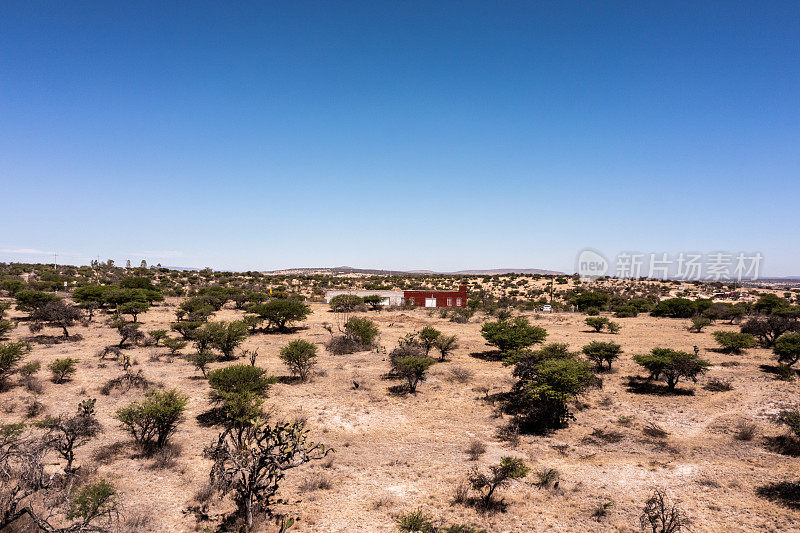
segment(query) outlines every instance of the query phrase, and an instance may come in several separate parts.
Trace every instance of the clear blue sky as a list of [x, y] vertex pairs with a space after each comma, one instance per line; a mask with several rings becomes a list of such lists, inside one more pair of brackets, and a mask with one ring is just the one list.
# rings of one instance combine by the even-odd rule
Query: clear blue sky
[[573, 271], [577, 251], [588, 246], [605, 252], [761, 251], [767, 275], [800, 274], [800, 2], [787, 2], [315, 2], [63, 2], [9, 1], [0, 3], [0, 260], [52, 260], [44, 252], [59, 251], [59, 262], [80, 263], [95, 257], [189, 266], [242, 269], [349, 265], [367, 267], [440, 269], [534, 267]]

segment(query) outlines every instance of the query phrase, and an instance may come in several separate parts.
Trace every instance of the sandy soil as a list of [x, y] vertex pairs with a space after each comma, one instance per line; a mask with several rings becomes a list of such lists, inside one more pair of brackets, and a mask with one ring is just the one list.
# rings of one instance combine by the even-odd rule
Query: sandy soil
[[[527, 315], [549, 332], [548, 341], [567, 342], [575, 350], [594, 339], [615, 340], [626, 352], [611, 374], [603, 374], [604, 387], [588, 392], [571, 426], [545, 437], [523, 435], [515, 446], [498, 438], [498, 429], [508, 422], [484, 398], [484, 386], [490, 394], [510, 389], [511, 368], [473, 356], [488, 349], [480, 335], [481, 318], [457, 325], [422, 310], [369, 313], [381, 329], [380, 345], [390, 352], [399, 337], [428, 325], [458, 335], [460, 345], [449, 361], [435, 365], [415, 395], [397, 396], [387, 391], [396, 382], [383, 379], [389, 365], [384, 350], [334, 357], [321, 348], [314, 379], [309, 383], [277, 383], [266, 403], [274, 419], [305, 418], [315, 440], [337, 449], [333, 459], [310, 464], [290, 472], [280, 492], [290, 503], [281, 509], [300, 518], [294, 530], [326, 532], [395, 531], [394, 516], [419, 507], [449, 522], [468, 522], [493, 532], [532, 531], [636, 531], [643, 503], [655, 486], [677, 499], [693, 521], [695, 531], [800, 531], [800, 513], [756, 497], [754, 488], [765, 483], [799, 477], [798, 459], [773, 453], [764, 446], [763, 437], [782, 433], [770, 418], [782, 408], [799, 404], [798, 382], [782, 382], [758, 367], [773, 360], [770, 351], [755, 348], [738, 357], [716, 353], [710, 331], [737, 327], [717, 324], [698, 334], [686, 331], [687, 320], [642, 317], [615, 319], [623, 325], [619, 335], [589, 333], [580, 314]], [[97, 398], [97, 411], [105, 430], [101, 438], [78, 450], [78, 463], [114, 481], [122, 494], [122, 530], [163, 532], [202, 530], [204, 525], [184, 511], [207, 481], [210, 464], [201, 454], [218, 432], [199, 423], [196, 417], [209, 408], [207, 381], [185, 360], [150, 360], [153, 354], [166, 354], [165, 348], [137, 347], [125, 350], [147, 378], [166, 387], [178, 387], [190, 396], [187, 415], [174, 440], [182, 451], [174, 467], [153, 468], [153, 460], [139, 457], [111, 415], [118, 408], [142, 396], [140, 390], [104, 396], [99, 391], [103, 384], [123, 371], [114, 361], [101, 361], [96, 354], [104, 346], [118, 342], [117, 332], [104, 325], [102, 316], [89, 326], [73, 328], [84, 340], [51, 345], [36, 344], [28, 359], [41, 361], [44, 414], [71, 413], [82, 398]], [[522, 457], [535, 469], [554, 468], [560, 472], [559, 489], [540, 489], [533, 474], [502, 491], [509, 508], [504, 513], [482, 514], [452, 502], [454, 489], [475, 465], [464, 451], [474, 438], [486, 443], [487, 451], [476, 464], [485, 468], [506, 454]], [[658, 396], [628, 392], [626, 377], [640, 373], [630, 356], [661, 345], [691, 351], [694, 344], [714, 366], [697, 384], [683, 385], [695, 392], [690, 395]], [[288, 373], [276, 354], [292, 338], [303, 338], [322, 345], [330, 336], [322, 324], [336, 322], [324, 304], [313, 304], [313, 313], [301, 329], [291, 334], [260, 334], [249, 337], [243, 348], [259, 350], [258, 364], [279, 377]], [[29, 395], [20, 385], [0, 394], [0, 415], [5, 423], [23, 420]], [[73, 380], [60, 386], [49, 381], [45, 365], [57, 357], [79, 357], [79, 371]], [[167, 327], [174, 319], [175, 298], [139, 317], [144, 331]], [[733, 439], [736, 424], [747, 419], [759, 427], [751, 442]], [[713, 393], [701, 387], [710, 377], [731, 380], [733, 391]], [[466, 385], [450, 379], [453, 366], [470, 369], [474, 374]], [[652, 421], [670, 433], [664, 440], [647, 436], [641, 430]], [[613, 502], [606, 517], [597, 522], [590, 515], [601, 502]], [[242, 313], [224, 308], [213, 319], [232, 320]], [[11, 333], [12, 340], [30, 335], [23, 324]], [[618, 434], [612, 439], [598, 437], [597, 429]], [[315, 488], [314, 480], [327, 482], [328, 488]]]

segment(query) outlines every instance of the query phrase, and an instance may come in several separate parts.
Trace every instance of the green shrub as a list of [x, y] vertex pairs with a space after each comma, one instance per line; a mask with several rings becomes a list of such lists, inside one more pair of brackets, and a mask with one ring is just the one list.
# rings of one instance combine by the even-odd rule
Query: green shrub
[[177, 352], [184, 348], [188, 345], [188, 341], [179, 338], [165, 337], [162, 342], [164, 347], [168, 348], [170, 350], [170, 354], [174, 356]]
[[404, 532], [408, 532], [435, 533], [437, 529], [433, 517], [421, 509], [417, 509], [407, 513], [402, 513], [397, 517], [396, 522], [399, 529]]
[[152, 330], [147, 333], [153, 341], [154, 345], [158, 346], [160, 341], [162, 341], [168, 338], [168, 334], [167, 330], [163, 329], [155, 329], [157, 330]]
[[384, 299], [382, 296], [376, 294], [374, 295], [369, 295], [362, 298], [363, 303], [369, 306], [373, 310], [377, 311], [381, 309]]
[[600, 309], [604, 308], [610, 299], [610, 295], [605, 292], [583, 292], [573, 297], [569, 302], [577, 307], [579, 311], [586, 311], [589, 309]]
[[607, 364], [610, 371], [612, 362], [618, 358], [622, 352], [621, 346], [617, 343], [609, 342], [593, 341], [582, 348], [582, 352], [587, 358], [595, 363], [598, 369], [603, 369], [603, 363]]
[[316, 361], [317, 353], [317, 347], [312, 343], [302, 339], [298, 339], [291, 342], [280, 350], [280, 357], [289, 368], [293, 374], [297, 376], [304, 382], [308, 379], [310, 372]]
[[432, 347], [433, 347], [438, 339], [442, 335], [441, 331], [440, 331], [430, 326], [425, 326], [419, 333], [418, 337], [421, 344], [425, 350], [425, 355], [428, 356]]
[[424, 381], [427, 370], [436, 362], [426, 356], [406, 355], [399, 357], [395, 357], [391, 359], [394, 372], [407, 380], [409, 392], [414, 393], [419, 382]]
[[700, 333], [704, 327], [711, 325], [712, 323], [711, 319], [701, 316], [695, 316], [691, 318], [691, 324], [688, 328], [688, 330], [693, 332]]
[[480, 493], [480, 506], [484, 509], [490, 509], [493, 505], [493, 497], [496, 490], [514, 480], [522, 479], [527, 476], [530, 470], [522, 459], [506, 456], [501, 458], [499, 464], [491, 466], [488, 473], [479, 472], [476, 468], [471, 474], [469, 480], [472, 488]]
[[196, 369], [200, 370], [203, 377], [206, 377], [207, 366], [218, 359], [216, 355], [208, 350], [204, 350], [188, 356], [185, 358], [194, 365]]
[[639, 310], [635, 306], [631, 305], [624, 305], [614, 309], [614, 316], [618, 318], [624, 318], [635, 317], [639, 315]]
[[56, 295], [57, 294], [26, 289], [17, 291], [14, 295], [16, 302], [17, 309], [21, 311], [32, 311], [47, 304], [47, 303], [56, 302], [62, 299]]
[[141, 301], [129, 301], [131, 302], [126, 302], [117, 306], [118, 313], [122, 315], [131, 315], [133, 322], [138, 322], [138, 315], [147, 312], [150, 306], [147, 302]]
[[440, 361], [446, 360], [448, 355], [454, 350], [458, 347], [458, 340], [456, 335], [440, 335], [436, 340], [434, 345], [440, 353]]
[[265, 397], [272, 384], [276, 382], [275, 378], [268, 375], [264, 369], [247, 364], [235, 364], [209, 372], [208, 377], [209, 385], [213, 389], [212, 399], [216, 401], [224, 401], [229, 395], [245, 393], [250, 393]]
[[563, 427], [570, 419], [574, 418], [568, 407], [568, 402], [583, 392], [595, 379], [589, 364], [571, 357], [546, 359], [533, 366], [530, 370], [530, 379], [523, 384], [524, 389], [532, 403], [525, 414], [529, 422], [536, 421], [548, 428], [554, 428]]
[[210, 339], [209, 345], [217, 349], [223, 354], [223, 358], [227, 360], [233, 359], [235, 349], [241, 345], [247, 337], [248, 332], [247, 325], [242, 321], [223, 322], [210, 322], [205, 326], [206, 332]]
[[652, 349], [650, 354], [634, 355], [633, 360], [650, 372], [648, 380], [657, 380], [662, 379], [666, 382], [668, 390], [673, 391], [680, 379], [690, 379], [696, 383], [698, 375], [705, 373], [711, 364], [694, 354], [670, 349], [657, 347]]
[[113, 484], [105, 480], [99, 480], [99, 481], [85, 485], [73, 493], [68, 518], [73, 519], [80, 519], [81, 525], [80, 530], [84, 530], [96, 519], [102, 517], [110, 517], [117, 512], [116, 489]]
[[778, 362], [790, 367], [800, 359], [800, 333], [783, 333], [775, 342], [773, 349], [774, 353], [778, 356]]
[[0, 390], [5, 387], [7, 381], [13, 374], [17, 372], [20, 363], [24, 357], [30, 350], [30, 346], [24, 342], [0, 343]]
[[346, 334], [365, 347], [372, 347], [379, 334], [378, 326], [370, 319], [362, 317], [351, 317], [345, 325]]
[[744, 333], [725, 331], [714, 331], [712, 334], [715, 340], [720, 346], [722, 352], [730, 354], [741, 354], [743, 351], [756, 345], [756, 339], [751, 335]]
[[353, 294], [341, 294], [331, 298], [329, 304], [332, 311], [339, 313], [351, 313], [358, 309], [358, 307], [365, 303], [363, 298]]
[[55, 383], [60, 384], [69, 379], [77, 370], [76, 366], [79, 361], [80, 360], [68, 357], [66, 358], [60, 358], [56, 359], [47, 366], [51, 370], [52, 376], [52, 381]]
[[510, 351], [523, 349], [535, 344], [543, 342], [547, 338], [547, 333], [545, 329], [541, 327], [531, 325], [525, 317], [518, 317], [512, 320], [501, 320], [494, 322], [485, 322], [480, 330], [488, 345], [495, 346], [502, 352], [505, 353]]
[[671, 298], [659, 302], [651, 309], [651, 316], [661, 317], [682, 318], [690, 318], [699, 312], [699, 306], [695, 301], [684, 298]]
[[287, 331], [290, 324], [305, 320], [311, 312], [311, 308], [302, 302], [292, 299], [275, 299], [264, 303], [254, 304], [248, 307], [248, 312], [257, 315], [267, 321], [270, 326], [280, 331]]
[[125, 407], [118, 409], [114, 416], [121, 423], [124, 430], [130, 433], [136, 443], [145, 451], [163, 447], [182, 421], [189, 397], [174, 389], [165, 391], [151, 390], [147, 392], [144, 400], [140, 402], [134, 402]]

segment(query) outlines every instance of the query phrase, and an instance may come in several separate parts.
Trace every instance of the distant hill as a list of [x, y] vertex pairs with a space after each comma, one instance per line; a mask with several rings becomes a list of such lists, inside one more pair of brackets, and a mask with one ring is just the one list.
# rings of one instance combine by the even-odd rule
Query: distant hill
[[463, 270], [452, 272], [439, 272], [431, 270], [412, 270], [408, 271], [358, 268], [346, 266], [328, 267], [294, 268], [269, 271], [264, 272], [265, 274], [288, 275], [326, 275], [349, 274], [382, 275], [405, 275], [410, 274], [423, 275], [498, 275], [514, 273], [521, 274], [565, 275], [565, 273], [557, 271], [543, 269], [525, 268], [510, 268]]
[[525, 268], [500, 268], [498, 269], [476, 270], [465, 270], [448, 273], [448, 274], [477, 275], [498, 275], [514, 273], [517, 274], [530, 274], [553, 275], [565, 275], [564, 272], [543, 269]]

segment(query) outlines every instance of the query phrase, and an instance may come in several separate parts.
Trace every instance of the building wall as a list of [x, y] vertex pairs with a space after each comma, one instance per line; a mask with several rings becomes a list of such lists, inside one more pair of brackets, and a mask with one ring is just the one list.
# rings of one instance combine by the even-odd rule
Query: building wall
[[326, 301], [328, 304], [333, 297], [344, 294], [348, 294], [362, 297], [374, 295], [379, 295], [387, 301], [388, 305], [399, 306], [403, 304], [403, 291], [399, 290], [330, 290], [326, 291]]
[[407, 304], [412, 298], [416, 306], [424, 308], [426, 299], [431, 298], [436, 298], [436, 307], [466, 307], [467, 303], [467, 289], [466, 285], [461, 285], [458, 291], [404, 291], [404, 297]]

